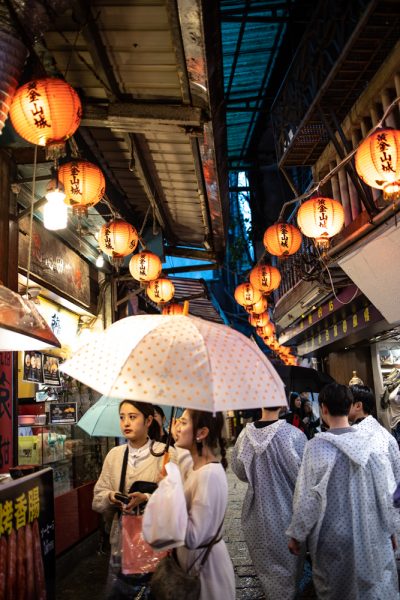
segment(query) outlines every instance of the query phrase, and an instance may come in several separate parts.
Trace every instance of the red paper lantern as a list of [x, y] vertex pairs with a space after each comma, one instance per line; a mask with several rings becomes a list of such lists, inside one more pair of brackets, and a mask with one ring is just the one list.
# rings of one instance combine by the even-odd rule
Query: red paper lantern
[[55, 158], [65, 153], [64, 146], [65, 141], [74, 134], [80, 124], [82, 113], [82, 106], [79, 97], [74, 89], [65, 80], [54, 78], [44, 78], [31, 81], [23, 85], [17, 90], [10, 108], [10, 116], [12, 124], [19, 135], [30, 143], [47, 147], [48, 153], [48, 158]]
[[301, 205], [297, 214], [297, 222], [303, 234], [315, 240], [316, 245], [322, 248], [327, 248], [329, 245], [329, 239], [338, 233], [342, 229], [344, 222], [344, 211], [340, 202], [326, 197], [316, 197], [308, 200]]
[[173, 303], [167, 305], [163, 307], [162, 312], [163, 315], [178, 315], [183, 314], [183, 305], [177, 303]]
[[174, 286], [171, 280], [164, 278], [161, 278], [151, 281], [147, 287], [146, 292], [149, 298], [154, 302], [159, 304], [163, 304], [169, 302], [173, 298], [175, 290]]
[[251, 270], [250, 275], [250, 281], [254, 288], [264, 293], [268, 294], [279, 287], [281, 280], [281, 276], [279, 271], [277, 268], [270, 265], [258, 265]]
[[120, 263], [122, 259], [130, 254], [136, 249], [138, 242], [138, 235], [136, 229], [127, 222], [120, 219], [116, 219], [103, 225], [100, 230], [98, 239], [99, 245], [102, 251], [113, 259], [116, 264]]
[[65, 202], [72, 207], [74, 213], [80, 215], [86, 215], [88, 207], [94, 206], [103, 198], [105, 191], [105, 178], [102, 171], [97, 165], [85, 160], [74, 160], [60, 166], [58, 174], [59, 179], [64, 186], [64, 190], [66, 195]]
[[265, 297], [261, 297], [261, 299], [253, 305], [242, 307], [247, 311], [245, 312], [256, 314], [260, 314], [264, 313], [267, 309], [268, 305], [267, 299]]
[[270, 338], [275, 334], [275, 326], [271, 322], [264, 325], [266, 326], [261, 327], [257, 327], [256, 332], [260, 337], [265, 338], [265, 337]]
[[269, 315], [267, 311], [266, 311], [261, 314], [251, 314], [249, 317], [249, 323], [254, 327], [263, 327], [269, 323], [270, 319]]
[[156, 255], [148, 251], [143, 251], [132, 256], [129, 265], [130, 272], [133, 278], [139, 281], [151, 281], [159, 278], [162, 270], [162, 264], [160, 258]]
[[398, 198], [400, 194], [400, 131], [387, 128], [385, 129], [379, 129], [369, 136], [362, 142], [357, 150], [355, 157], [355, 165], [358, 175], [365, 183], [374, 188], [383, 190], [385, 199], [389, 200]]
[[265, 249], [271, 254], [280, 257], [285, 257], [293, 254], [299, 250], [302, 240], [301, 232], [294, 226], [288, 223], [279, 222], [269, 227], [266, 231], [265, 230], [263, 241]]
[[237, 286], [234, 293], [234, 296], [237, 303], [244, 307], [250, 307], [260, 301], [262, 296], [261, 292], [254, 288], [250, 283], [246, 282]]

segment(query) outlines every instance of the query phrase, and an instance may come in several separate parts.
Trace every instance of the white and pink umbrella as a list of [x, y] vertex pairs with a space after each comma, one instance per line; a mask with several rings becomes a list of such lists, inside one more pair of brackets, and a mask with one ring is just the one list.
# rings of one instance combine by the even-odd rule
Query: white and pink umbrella
[[140, 315], [124, 318], [114, 323], [92, 341], [78, 350], [73, 357], [62, 365], [62, 371], [107, 396], [214, 412], [275, 406], [288, 406], [282, 381], [272, 365], [255, 343], [234, 329], [198, 318], [180, 315]]

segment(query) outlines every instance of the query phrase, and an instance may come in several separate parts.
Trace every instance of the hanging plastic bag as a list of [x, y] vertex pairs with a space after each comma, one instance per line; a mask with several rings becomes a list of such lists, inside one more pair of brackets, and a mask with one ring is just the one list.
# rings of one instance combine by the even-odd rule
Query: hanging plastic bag
[[176, 464], [171, 462], [165, 465], [167, 476], [159, 483], [158, 488], [153, 494], [147, 503], [143, 517], [143, 537], [152, 547], [161, 550], [165, 550], [175, 548], [184, 545], [188, 520], [188, 516], [186, 503], [180, 471]]
[[124, 575], [152, 573], [154, 572], [160, 560], [166, 556], [166, 552], [157, 552], [143, 539], [142, 530], [142, 522], [143, 516], [139, 515], [125, 514], [121, 514], [121, 570]]

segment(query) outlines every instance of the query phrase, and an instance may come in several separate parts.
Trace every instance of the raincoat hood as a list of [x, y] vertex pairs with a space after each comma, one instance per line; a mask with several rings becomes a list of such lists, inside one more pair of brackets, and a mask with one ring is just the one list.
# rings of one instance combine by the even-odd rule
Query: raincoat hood
[[276, 433], [281, 427], [287, 425], [284, 420], [279, 420], [274, 423], [263, 428], [259, 428], [255, 427], [254, 423], [247, 424], [246, 428], [245, 433], [249, 442], [254, 450], [255, 454], [262, 454], [270, 444]]
[[364, 467], [366, 465], [372, 452], [375, 450], [373, 438], [366, 432], [354, 427], [354, 431], [338, 435], [327, 432], [318, 435], [316, 439], [320, 438], [336, 447], [336, 448], [342, 452], [353, 462]]

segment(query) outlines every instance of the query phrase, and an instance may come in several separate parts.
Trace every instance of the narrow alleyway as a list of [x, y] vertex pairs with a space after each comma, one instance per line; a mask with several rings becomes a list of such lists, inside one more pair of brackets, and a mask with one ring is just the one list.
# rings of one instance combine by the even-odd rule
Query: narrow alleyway
[[[238, 480], [230, 470], [228, 470], [229, 494], [229, 500], [227, 513], [225, 521], [225, 539], [234, 565], [236, 577], [237, 600], [260, 600], [264, 598], [260, 585], [255, 572], [246, 546], [241, 528], [241, 508], [247, 485]], [[65, 561], [68, 566], [68, 556], [64, 562], [63, 575], [57, 578], [57, 600], [86, 600], [90, 597], [102, 600], [107, 576], [108, 562], [107, 556], [99, 554], [94, 551], [90, 556], [79, 560], [73, 567], [65, 569]], [[312, 585], [308, 584], [304, 592], [299, 596], [299, 600], [313, 600], [315, 596], [312, 591]], [[74, 553], [72, 553], [70, 562], [74, 561]]]

